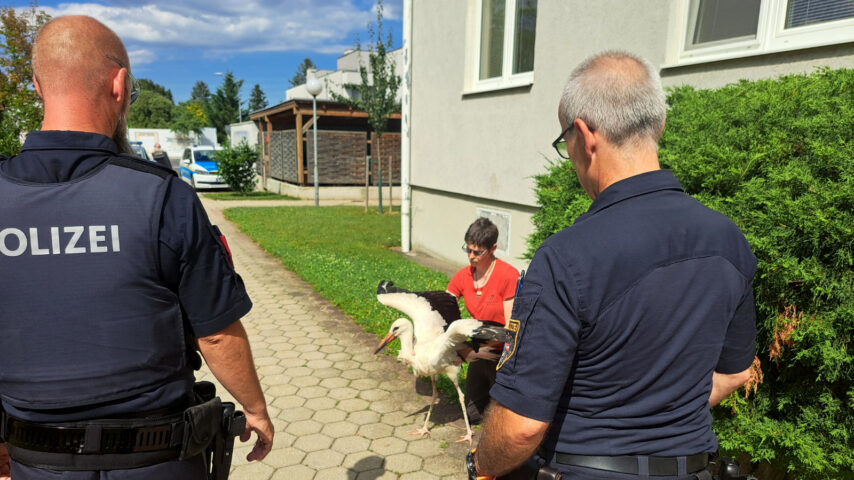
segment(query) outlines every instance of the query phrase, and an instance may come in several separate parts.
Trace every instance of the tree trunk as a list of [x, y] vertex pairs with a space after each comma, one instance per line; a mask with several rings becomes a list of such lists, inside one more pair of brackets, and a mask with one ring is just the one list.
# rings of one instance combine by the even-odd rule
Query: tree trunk
[[393, 174], [392, 157], [393, 156], [389, 155], [389, 163], [388, 161], [389, 167], [389, 196], [388, 200], [389, 206], [389, 213], [393, 212], [393, 198], [392, 194], [393, 182]]
[[370, 170], [370, 156], [366, 156], [365, 160], [366, 164], [365, 169], [365, 212], [366, 214], [368, 212], [369, 198], [369, 190], [370, 190], [369, 186]]
[[382, 172], [381, 149], [381, 135], [377, 135], [377, 149], [376, 156], [378, 160], [377, 162], [378, 168], [378, 213], [383, 214], [382, 185]]

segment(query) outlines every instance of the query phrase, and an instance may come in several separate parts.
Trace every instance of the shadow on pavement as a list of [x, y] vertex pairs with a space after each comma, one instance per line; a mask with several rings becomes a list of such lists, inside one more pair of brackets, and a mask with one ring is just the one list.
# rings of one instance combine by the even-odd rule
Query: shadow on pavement
[[378, 456], [370, 456], [360, 460], [352, 467], [347, 471], [347, 480], [360, 480], [375, 480], [385, 474], [385, 458]]

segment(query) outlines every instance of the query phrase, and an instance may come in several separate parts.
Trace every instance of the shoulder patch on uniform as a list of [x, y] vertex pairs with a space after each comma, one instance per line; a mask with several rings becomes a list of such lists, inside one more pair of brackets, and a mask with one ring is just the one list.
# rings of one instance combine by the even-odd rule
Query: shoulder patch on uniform
[[506, 334], [505, 346], [502, 354], [496, 367], [496, 371], [501, 369], [502, 366], [515, 354], [518, 343], [519, 332], [521, 329], [521, 322], [518, 320], [510, 319], [505, 326]]
[[130, 155], [122, 154], [116, 157], [112, 157], [109, 161], [111, 164], [135, 170], [153, 174], [165, 179], [170, 176], [178, 176], [174, 170], [168, 169], [158, 164], [141, 159]]

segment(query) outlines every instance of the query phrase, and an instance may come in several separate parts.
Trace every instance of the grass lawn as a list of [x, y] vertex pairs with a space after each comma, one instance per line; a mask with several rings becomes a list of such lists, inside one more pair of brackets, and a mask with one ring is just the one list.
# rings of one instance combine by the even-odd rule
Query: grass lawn
[[226, 192], [222, 192], [204, 193], [203, 196], [213, 200], [298, 200], [298, 198], [285, 195], [280, 195], [272, 192], [260, 191], [255, 191], [244, 194], [238, 192], [228, 191]]
[[[449, 280], [446, 275], [411, 261], [389, 248], [400, 244], [400, 215], [381, 215], [374, 211], [364, 212], [363, 207], [307, 207], [231, 208], [224, 211], [226, 218], [235, 223], [267, 252], [280, 259], [287, 268], [294, 272], [368, 331], [382, 337], [387, 333], [391, 322], [404, 315], [397, 310], [381, 305], [376, 298], [376, 287], [381, 280], [393, 280], [399, 287], [414, 291], [445, 290]], [[456, 394], [450, 382], [443, 378], [439, 384], [445, 392]], [[389, 346], [396, 355], [399, 347], [398, 341]]]

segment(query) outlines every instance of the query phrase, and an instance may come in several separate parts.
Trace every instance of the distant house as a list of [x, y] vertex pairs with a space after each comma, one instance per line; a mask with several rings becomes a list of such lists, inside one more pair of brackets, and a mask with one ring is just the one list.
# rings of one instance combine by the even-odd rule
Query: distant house
[[256, 124], [250, 120], [234, 123], [226, 126], [226, 132], [229, 142], [232, 146], [236, 146], [244, 141], [251, 147], [254, 147], [258, 144], [259, 130]]
[[[359, 71], [360, 61], [367, 64], [367, 52], [349, 51], [338, 59], [338, 71], [315, 71], [316, 76], [325, 86], [317, 98], [317, 123], [318, 183], [327, 189], [326, 198], [361, 198], [364, 194], [364, 185], [400, 184], [400, 113], [392, 115], [381, 138], [381, 159], [376, 156], [378, 140], [369, 127], [366, 113], [332, 100], [330, 90], [352, 98], [357, 92], [345, 88], [346, 83], [361, 83]], [[269, 190], [297, 196], [314, 196], [310, 189], [314, 182], [312, 117], [312, 98], [303, 84], [287, 90], [285, 102], [251, 113], [250, 118], [259, 131], [263, 187]], [[396, 59], [400, 54], [394, 51], [389, 54]], [[398, 70], [402, 70], [402, 62], [396, 62]], [[400, 192], [393, 192], [397, 198]]]
[[660, 68], [666, 86], [689, 84], [706, 89], [741, 80], [812, 71], [819, 67], [841, 68], [854, 66], [854, 4], [849, 0], [621, 0], [404, 0], [404, 49], [410, 57], [409, 106], [404, 102], [404, 162], [409, 161], [411, 190], [411, 248], [464, 265], [466, 260], [459, 250], [466, 227], [479, 215], [489, 215], [500, 225], [499, 255], [518, 267], [524, 267], [525, 239], [532, 231], [531, 215], [538, 210], [534, 192], [534, 176], [544, 172], [549, 161], [558, 159], [550, 145], [560, 132], [556, 113], [562, 89], [570, 70], [587, 56], [608, 49], [628, 50], [644, 57]]
[[[355, 98], [357, 92], [344, 86], [348, 84], [361, 84], [360, 66], [365, 65], [370, 73], [370, 65], [368, 59], [369, 52], [352, 49], [337, 59], [337, 70], [317, 70], [314, 76], [324, 84], [323, 91], [318, 95], [317, 100], [333, 101], [331, 92], [350, 98]], [[311, 100], [312, 96], [308, 92], [303, 84], [291, 88], [286, 91], [286, 101], [293, 100]], [[388, 51], [388, 56], [396, 64], [396, 73], [402, 77], [404, 66], [401, 49]]]
[[194, 145], [208, 145], [218, 147], [216, 140], [216, 130], [212, 127], [203, 127], [201, 135], [192, 134], [188, 136], [179, 135], [169, 129], [163, 128], [158, 129], [154, 128], [128, 128], [128, 137], [130, 141], [140, 141], [149, 154], [154, 150], [154, 145], [159, 143], [164, 151], [173, 159], [180, 159], [186, 147]]

